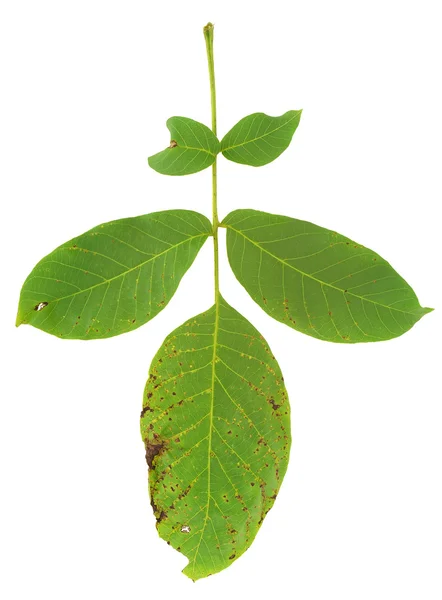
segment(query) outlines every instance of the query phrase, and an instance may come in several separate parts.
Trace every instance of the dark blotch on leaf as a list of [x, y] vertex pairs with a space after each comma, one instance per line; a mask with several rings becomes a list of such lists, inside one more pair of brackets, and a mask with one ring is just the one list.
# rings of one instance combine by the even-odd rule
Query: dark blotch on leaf
[[141, 412], [141, 418], [147, 413], [145, 412], [151, 411], [149, 412], [154, 412], [154, 411], [150, 406], [146, 405], [147, 406], [144, 406]]
[[152, 443], [147, 440], [145, 444], [146, 450], [146, 461], [150, 469], [154, 468], [153, 463], [154, 458], [159, 455], [163, 451], [165, 447], [165, 443], [161, 441], [157, 443]]

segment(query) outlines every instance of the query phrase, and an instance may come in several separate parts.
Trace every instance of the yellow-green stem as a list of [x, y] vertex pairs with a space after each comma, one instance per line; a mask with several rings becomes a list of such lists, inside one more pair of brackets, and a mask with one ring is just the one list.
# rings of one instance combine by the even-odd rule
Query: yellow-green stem
[[[218, 314], [219, 294], [219, 270], [218, 247], [218, 231], [219, 225], [217, 207], [217, 159], [212, 165], [212, 219], [214, 247], [214, 276], [215, 298], [216, 311]], [[214, 27], [212, 23], [208, 23], [204, 28], [204, 34], [206, 45], [209, 73], [210, 84], [212, 128], [213, 133], [217, 135], [216, 97], [215, 77], [214, 66], [213, 37]]]

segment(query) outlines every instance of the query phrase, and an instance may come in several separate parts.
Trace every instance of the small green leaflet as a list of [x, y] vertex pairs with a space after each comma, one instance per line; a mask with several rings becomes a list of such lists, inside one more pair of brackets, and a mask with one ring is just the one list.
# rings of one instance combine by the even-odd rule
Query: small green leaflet
[[279, 117], [272, 117], [262, 113], [254, 113], [242, 119], [225, 135], [221, 142], [221, 150], [224, 156], [231, 161], [256, 167], [265, 165], [276, 159], [289, 145], [300, 120], [302, 110], [292, 110]]
[[109, 222], [98, 226], [62, 245], [40, 261], [29, 275], [22, 287], [16, 325], [29, 324], [59, 337], [75, 339], [106, 338], [130, 331], [149, 321], [165, 307], [175, 292], [181, 279], [193, 262], [199, 250], [212, 231], [211, 223], [204, 215], [188, 210], [171, 210]]
[[226, 568], [250, 546], [266, 514], [273, 504], [287, 468], [290, 446], [290, 411], [287, 393], [279, 367], [266, 341], [248, 321], [219, 297], [219, 302], [208, 311], [191, 319], [169, 335], [153, 360], [145, 390], [141, 420], [141, 430], [146, 449], [151, 502], [156, 518], [159, 535], [188, 558], [189, 562], [183, 572], [194, 581]]
[[237, 278], [257, 303], [272, 317], [304, 333], [322, 340], [349, 343], [387, 340], [401, 335], [407, 331], [424, 315], [433, 310], [421, 307], [413, 290], [388, 262], [371, 250], [337, 233], [304, 221], [253, 210], [236, 210], [228, 215], [221, 226], [227, 227], [227, 245], [230, 264]]
[[168, 148], [148, 158], [149, 166], [159, 173], [174, 176], [192, 174], [207, 168], [214, 163], [216, 156], [220, 150], [220, 143], [212, 131], [203, 124], [188, 118], [175, 116], [168, 119], [166, 123], [171, 135], [171, 141]]

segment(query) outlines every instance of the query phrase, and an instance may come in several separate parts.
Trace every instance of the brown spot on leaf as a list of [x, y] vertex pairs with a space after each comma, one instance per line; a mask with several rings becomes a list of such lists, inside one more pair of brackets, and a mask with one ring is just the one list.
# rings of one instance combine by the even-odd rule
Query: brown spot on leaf
[[150, 406], [146, 405], [147, 406], [144, 406], [141, 412], [140, 418], [141, 416], [141, 418], [147, 413], [145, 412], [151, 411], [149, 412], [154, 412], [154, 411]]
[[186, 496], [190, 491], [192, 487], [190, 484], [183, 490], [184, 491], [179, 494], [177, 499], [180, 500]]
[[153, 498], [153, 496], [151, 496], [151, 501], [150, 501], [155, 517], [156, 517], [157, 525], [167, 518], [167, 514], [164, 510], [159, 508], [156, 504]]
[[148, 441], [145, 442], [146, 453], [145, 455], [147, 463], [150, 469], [154, 468], [153, 463], [154, 458], [159, 455], [164, 451], [165, 447], [165, 442], [156, 440], [156, 443]]
[[270, 397], [269, 402], [274, 410], [276, 411], [281, 405], [276, 404], [275, 400], [272, 397], [271, 399]]

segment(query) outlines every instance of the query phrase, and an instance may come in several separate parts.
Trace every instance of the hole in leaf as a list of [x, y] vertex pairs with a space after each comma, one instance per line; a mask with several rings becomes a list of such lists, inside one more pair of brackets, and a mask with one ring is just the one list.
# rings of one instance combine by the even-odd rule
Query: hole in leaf
[[41, 302], [35, 306], [34, 309], [36, 311], [40, 311], [44, 309], [48, 304], [48, 302]]
[[185, 533], [189, 533], [191, 530], [190, 526], [188, 525], [183, 525], [181, 528], [181, 532]]

